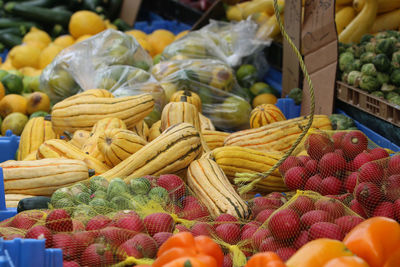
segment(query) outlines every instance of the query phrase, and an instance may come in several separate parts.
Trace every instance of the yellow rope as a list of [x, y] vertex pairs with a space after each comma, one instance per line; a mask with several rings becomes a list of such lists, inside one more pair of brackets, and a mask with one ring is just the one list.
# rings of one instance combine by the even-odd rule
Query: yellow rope
[[277, 19], [281, 33], [295, 53], [299, 61], [301, 69], [307, 82], [309, 86], [309, 91], [311, 103], [311, 109], [308, 122], [306, 126], [303, 131], [292, 146], [279, 161], [266, 172], [262, 173], [253, 174], [249, 173], [236, 173], [235, 183], [239, 183], [251, 181], [249, 184], [243, 185], [239, 187], [239, 193], [242, 194], [246, 193], [252, 190], [257, 183], [266, 178], [282, 164], [292, 153], [300, 143], [311, 127], [314, 118], [315, 104], [314, 88], [310, 77], [307, 70], [301, 54], [290, 38], [287, 34], [281, 21], [277, 0], [274, 0], [273, 3], [275, 15]]

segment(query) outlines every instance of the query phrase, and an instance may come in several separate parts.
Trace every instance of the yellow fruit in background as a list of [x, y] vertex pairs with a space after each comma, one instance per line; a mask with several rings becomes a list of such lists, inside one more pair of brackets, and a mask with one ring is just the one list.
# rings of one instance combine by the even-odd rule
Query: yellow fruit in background
[[87, 39], [93, 36], [91, 35], [84, 35], [75, 40], [75, 43], [78, 43]]
[[166, 30], [161, 29], [155, 31], [151, 34], [148, 36], [147, 40], [154, 50], [154, 55], [159, 54], [163, 52], [164, 48], [174, 41], [175, 37], [174, 34]]
[[179, 34], [175, 36], [175, 40], [177, 40], [184, 36], [190, 32], [189, 30], [186, 30], [179, 33]]
[[12, 61], [8, 55], [6, 59], [4, 62], [1, 66], [0, 69], [5, 70], [11, 70], [15, 69], [15, 68], [12, 63]]
[[30, 41], [23, 43], [30, 46], [33, 46], [39, 49], [40, 50], [42, 50], [47, 47], [47, 45], [49, 44], [38, 41]]
[[111, 29], [118, 30], [118, 27], [110, 22], [109, 20], [106, 20], [104, 21], [106, 29]]
[[265, 104], [276, 104], [277, 100], [276, 96], [272, 94], [266, 93], [258, 95], [254, 98], [252, 104], [253, 108], [257, 107], [258, 105]]
[[19, 71], [25, 76], [36, 76], [40, 75], [42, 71], [38, 69], [30, 67], [22, 67], [24, 68], [20, 68]]
[[42, 111], [49, 112], [50, 110], [50, 100], [47, 94], [40, 92], [35, 92], [29, 95], [27, 102], [27, 114], [31, 114], [38, 111]]
[[27, 106], [27, 99], [20, 95], [14, 94], [10, 94], [5, 96], [0, 100], [0, 117], [5, 118], [8, 114], [16, 112], [20, 112], [21, 113], [26, 114]]
[[64, 48], [73, 45], [75, 43], [75, 39], [70, 35], [63, 35], [56, 38], [53, 43], [60, 46]]
[[10, 58], [12, 61], [12, 65], [18, 69], [27, 66], [36, 68], [38, 66], [38, 62], [39, 58], [41, 52], [40, 49], [34, 46], [28, 45], [24, 44], [26, 45], [19, 45], [12, 48], [9, 53]]
[[5, 89], [2, 83], [0, 81], [0, 101], [5, 95]]
[[41, 52], [39, 59], [39, 67], [40, 69], [44, 69], [48, 64], [50, 64], [57, 55], [57, 54], [63, 50], [63, 47], [52, 43]]
[[153, 56], [154, 53], [154, 49], [153, 48], [147, 41], [143, 39], [138, 38], [136, 39], [138, 42], [146, 52], [152, 56]]
[[101, 32], [106, 29], [105, 23], [100, 16], [93, 12], [85, 10], [81, 10], [74, 13], [71, 17], [69, 24], [69, 32], [74, 38], [78, 38], [84, 35], [94, 35]]
[[19, 112], [15, 112], [10, 114], [3, 120], [3, 122], [1, 126], [1, 132], [4, 136], [5, 135], [7, 130], [11, 130], [13, 134], [18, 135], [20, 135], [29, 119], [28, 118], [25, 114]]
[[34, 27], [32, 27], [30, 31], [24, 37], [22, 41], [24, 43], [35, 42], [39, 42], [44, 44], [47, 46], [50, 42], [51, 44], [51, 37], [44, 31], [38, 29]]
[[138, 30], [129, 30], [131, 31], [127, 31], [124, 33], [131, 35], [136, 39], [141, 39], [146, 40], [147, 38], [147, 34], [142, 31]]

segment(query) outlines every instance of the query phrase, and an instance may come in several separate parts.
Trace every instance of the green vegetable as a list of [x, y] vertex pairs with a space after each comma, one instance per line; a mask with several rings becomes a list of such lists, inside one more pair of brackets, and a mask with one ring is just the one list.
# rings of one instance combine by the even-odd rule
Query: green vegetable
[[384, 83], [383, 83], [380, 90], [383, 92], [391, 92], [395, 90], [396, 88], [395, 86], [390, 84]]
[[126, 183], [122, 179], [118, 178], [114, 178], [110, 183], [108, 187], [107, 192], [108, 199], [111, 199], [116, 196], [123, 194], [129, 194], [130, 191]]
[[390, 100], [392, 98], [399, 96], [399, 94], [395, 92], [391, 91], [393, 92], [389, 92], [385, 95], [385, 99]]
[[4, 44], [6, 47], [10, 48], [21, 44], [22, 43], [22, 39], [20, 36], [10, 33], [5, 33], [0, 35], [0, 43]]
[[391, 74], [390, 79], [391, 83], [395, 85], [396, 86], [400, 86], [400, 69], [395, 69]]
[[50, 198], [48, 197], [41, 196], [37, 196], [35, 197], [25, 198], [20, 200], [18, 203], [17, 210], [18, 213], [27, 210], [31, 210], [46, 209], [50, 208], [48, 206], [50, 202]]
[[353, 54], [349, 52], [344, 52], [346, 53], [341, 54], [339, 58], [339, 68], [341, 71], [348, 72], [352, 70], [353, 66], [354, 59], [354, 55]]
[[376, 54], [371, 52], [367, 52], [363, 53], [360, 57], [361, 64], [373, 63], [372, 62], [374, 58], [375, 58]]
[[109, 4], [107, 10], [107, 17], [111, 19], [109, 20], [113, 20], [118, 17], [119, 13], [121, 9], [122, 3], [124, 1], [120, 0], [109, 0]]
[[46, 7], [50, 7], [54, 5], [55, 3], [55, 1], [53, 0], [33, 0], [29, 1], [25, 1], [22, 3], [20, 3], [20, 5], [29, 6]]
[[333, 114], [328, 118], [330, 118], [333, 130], [346, 130], [350, 128], [355, 126], [354, 122], [350, 117], [340, 114]]
[[71, 198], [72, 200], [72, 195], [68, 188], [62, 188], [58, 189], [52, 194], [51, 199], [51, 203], [54, 203], [59, 200], [65, 198]]
[[18, 16], [30, 20], [51, 24], [60, 24], [64, 26], [68, 26], [69, 21], [71, 16], [72, 16], [72, 12], [63, 10], [54, 10], [47, 8], [32, 6], [26, 6], [19, 4], [15, 2], [10, 2], [5, 5], [4, 9], [9, 13], [15, 16]]
[[23, 85], [22, 78], [16, 75], [9, 73], [1, 79], [1, 81], [5, 88], [7, 94], [21, 94], [23, 90]]
[[385, 83], [388, 83], [390, 80], [390, 76], [388, 74], [380, 72], [377, 72], [377, 79], [381, 85]]
[[121, 196], [115, 196], [115, 197], [111, 199], [111, 203], [115, 204], [118, 210], [132, 210], [134, 207], [133, 202], [129, 199], [125, 197]]
[[0, 82], [2, 78], [8, 74], [8, 72], [4, 70], [1, 70], [0, 68]]
[[51, 114], [48, 113], [43, 111], [38, 111], [33, 113], [32, 113], [29, 118], [30, 119], [37, 117], [44, 117]]
[[361, 43], [366, 43], [371, 41], [374, 37], [372, 34], [365, 34], [361, 37], [360, 42]]
[[23, 90], [26, 91], [32, 92], [33, 91], [39, 91], [40, 81], [39, 82], [40, 76], [24, 76], [23, 79]]
[[376, 77], [364, 74], [362, 74], [360, 81], [360, 88], [368, 92], [372, 92], [377, 90], [380, 88], [380, 84]]
[[389, 98], [389, 102], [396, 105], [400, 105], [400, 95], [396, 96], [395, 96], [390, 99]]
[[364, 64], [361, 68], [361, 73], [366, 75], [375, 76], [377, 75], [377, 71], [375, 65], [371, 63], [366, 63], [368, 64]]
[[149, 198], [157, 202], [162, 203], [168, 203], [169, 201], [169, 196], [168, 192], [165, 188], [161, 187], [155, 187], [151, 189], [148, 194]]
[[372, 61], [372, 62], [378, 71], [385, 72], [389, 70], [390, 68], [390, 59], [384, 54], [380, 54], [376, 55]]
[[345, 83], [348, 83], [348, 74], [350, 73], [345, 72], [343, 73], [342, 73], [341, 77], [341, 81]]
[[377, 41], [376, 48], [376, 52], [385, 54], [388, 56], [389, 56], [393, 53], [397, 40], [392, 38], [387, 38], [385, 39], [380, 39]]
[[288, 97], [293, 99], [296, 105], [300, 105], [302, 101], [302, 90], [299, 88], [294, 88], [289, 92]]
[[98, 190], [101, 190], [105, 192], [107, 191], [107, 188], [109, 184], [108, 180], [101, 176], [93, 176], [89, 181], [89, 190], [90, 188], [91, 192], [94, 192]]
[[392, 55], [392, 61], [391, 59], [392, 66], [394, 66], [398, 68], [400, 67], [400, 51], [396, 51], [398, 52], [394, 52]]
[[92, 199], [98, 198], [105, 199], [107, 198], [107, 194], [106, 192], [101, 190], [99, 190], [95, 191], [91, 196], [91, 200]]
[[375, 53], [376, 51], [376, 42], [374, 41], [372, 41], [365, 44], [365, 51], [368, 52]]
[[362, 64], [360, 59], [355, 59], [353, 63], [353, 70], [357, 70], [357, 71], [361, 70]]
[[347, 78], [347, 82], [349, 85], [353, 85], [357, 87], [359, 86], [360, 78], [361, 80], [362, 73], [358, 71], [352, 71], [348, 74]]
[[30, 30], [31, 27], [38, 27], [38, 25], [36, 23], [28, 21], [24, 21], [19, 18], [11, 18], [7, 17], [9, 18], [0, 18], [0, 29], [3, 29], [17, 27], [24, 27], [27, 29], [25, 30]]
[[372, 95], [380, 98], [384, 98], [384, 93], [380, 91], [375, 91], [370, 94]]
[[74, 201], [69, 198], [63, 198], [59, 200], [54, 203], [52, 202], [53, 207], [56, 208], [70, 208], [75, 206]]
[[113, 24], [116, 26], [117, 26], [118, 30], [123, 31], [127, 31], [131, 29], [132, 27], [124, 21], [122, 19], [118, 18], [114, 20]]
[[364, 52], [365, 54], [365, 47], [362, 45], [358, 45], [354, 46], [354, 55], [356, 58], [360, 58], [360, 57]]
[[76, 204], [88, 204], [90, 200], [90, 195], [88, 193], [84, 192], [81, 192], [76, 195], [75, 194], [74, 200]]
[[279, 97], [279, 92], [273, 88], [269, 85], [263, 82], [256, 82], [250, 87], [250, 91], [253, 96], [256, 96], [260, 94], [267, 93], [273, 94], [278, 97]]
[[143, 194], [143, 195], [148, 193], [149, 192], [151, 188], [151, 184], [149, 180], [145, 178], [141, 177], [142, 178], [131, 179], [130, 184], [130, 188], [133, 194], [137, 194], [138, 195]]

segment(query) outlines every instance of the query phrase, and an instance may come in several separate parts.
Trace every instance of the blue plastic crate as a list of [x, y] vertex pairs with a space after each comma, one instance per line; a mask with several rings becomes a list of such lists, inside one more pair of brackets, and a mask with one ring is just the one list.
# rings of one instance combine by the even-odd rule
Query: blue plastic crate
[[270, 85], [275, 89], [281, 94], [282, 94], [282, 73], [278, 70], [272, 67], [270, 67], [265, 77], [264, 78], [264, 82]]
[[166, 20], [164, 19], [160, 16], [154, 13], [150, 12], [148, 20], [135, 22], [134, 27], [134, 29], [140, 30], [146, 33], [146, 34], [150, 34], [154, 31], [159, 29], [163, 29], [168, 30], [175, 34], [175, 35], [183, 31], [192, 29], [191, 28], [191, 26], [177, 21], [175, 20]]
[[62, 249], [45, 249], [45, 240], [25, 239], [17, 238], [13, 240], [0, 240], [0, 267], [63, 267]]
[[5, 136], [0, 137], [0, 152], [1, 150], [0, 157], [0, 162], [3, 162], [7, 160], [14, 159], [16, 151], [17, 151], [19, 144], [20, 137], [12, 134], [13, 133], [9, 130], [8, 129]]
[[8, 52], [7, 48], [6, 50], [1, 53], [0, 52], [0, 56], [1, 58], [3, 63], [5, 61], [8, 53]]

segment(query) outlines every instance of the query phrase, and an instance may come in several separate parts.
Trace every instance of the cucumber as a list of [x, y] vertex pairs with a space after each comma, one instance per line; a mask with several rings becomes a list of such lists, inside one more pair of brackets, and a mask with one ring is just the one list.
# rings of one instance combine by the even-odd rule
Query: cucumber
[[19, 213], [28, 210], [44, 209], [48, 209], [49, 208], [48, 206], [51, 200], [49, 197], [37, 196], [38, 197], [33, 197], [27, 198], [20, 200], [17, 207], [17, 212]]
[[60, 24], [64, 26], [68, 26], [69, 21], [72, 14], [70, 11], [62, 10], [54, 10], [47, 8], [31, 6], [27, 6], [14, 2], [10, 2], [5, 5], [5, 10], [10, 13], [14, 15], [40, 22], [48, 24]]
[[0, 29], [8, 28], [13, 27], [18, 27], [23, 26], [29, 29], [32, 27], [38, 27], [38, 25], [36, 23], [27, 21], [24, 21], [18, 18], [0, 18]]
[[10, 48], [21, 44], [22, 43], [22, 39], [20, 36], [9, 33], [3, 33], [5, 34], [0, 34], [0, 42], [4, 44], [6, 47]]
[[102, 1], [100, 0], [83, 0], [82, 5], [83, 9], [86, 9], [96, 12], [96, 8], [99, 6], [101, 6]]
[[118, 30], [123, 31], [127, 31], [132, 29], [132, 27], [123, 20], [119, 18], [117, 18], [113, 23], [116, 27], [117, 25]]
[[52, 7], [52, 10], [64, 10], [69, 11], [68, 6], [64, 5], [60, 5]]
[[3, 29], [0, 29], [0, 35], [7, 33], [13, 34], [14, 35], [21, 36], [21, 37], [26, 34], [27, 30], [25, 27], [21, 26], [19, 27], [15, 27]]
[[27, 6], [45, 7], [51, 7], [53, 6], [58, 2], [54, 0], [29, 0], [31, 1], [26, 1], [20, 4]]

